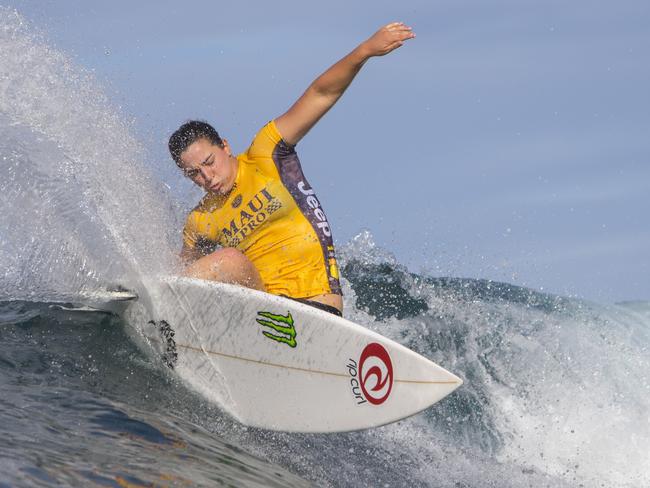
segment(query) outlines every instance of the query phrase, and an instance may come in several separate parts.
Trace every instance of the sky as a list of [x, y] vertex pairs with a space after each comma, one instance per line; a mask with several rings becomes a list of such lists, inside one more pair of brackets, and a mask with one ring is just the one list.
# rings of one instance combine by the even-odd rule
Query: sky
[[212, 122], [236, 151], [244, 151], [256, 131], [269, 120], [283, 113], [318, 75], [386, 22], [403, 21], [412, 26], [418, 37], [388, 56], [371, 59], [335, 108], [297, 146], [304, 170], [327, 212], [338, 246], [346, 243], [363, 230], [369, 230], [377, 242], [411, 270], [434, 275], [492, 279], [606, 303], [625, 300], [650, 300], [650, 63], [650, 5], [643, 1], [446, 1], [278, 2], [153, 1], [9, 0], [2, 3], [17, 9], [54, 45], [70, 55], [77, 64], [92, 72], [148, 151], [152, 170], [189, 209], [201, 194], [182, 178], [166, 153], [166, 138], [184, 121], [198, 117]]

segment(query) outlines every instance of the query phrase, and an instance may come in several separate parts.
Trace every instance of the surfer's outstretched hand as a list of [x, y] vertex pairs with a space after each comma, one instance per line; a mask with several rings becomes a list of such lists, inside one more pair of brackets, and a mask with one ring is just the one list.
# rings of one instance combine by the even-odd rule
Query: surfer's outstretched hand
[[360, 44], [351, 52], [328, 69], [316, 79], [312, 83], [298, 100], [283, 114], [275, 119], [275, 123], [284, 141], [290, 145], [296, 145], [322, 117], [340, 98], [364, 64], [370, 57], [383, 56], [400, 47], [406, 41], [415, 37], [410, 27], [401, 22], [394, 22], [384, 26], [369, 38]]
[[361, 45], [366, 51], [368, 56], [383, 56], [402, 46], [404, 42], [415, 37], [411, 27], [407, 26], [402, 22], [393, 22], [381, 28]]

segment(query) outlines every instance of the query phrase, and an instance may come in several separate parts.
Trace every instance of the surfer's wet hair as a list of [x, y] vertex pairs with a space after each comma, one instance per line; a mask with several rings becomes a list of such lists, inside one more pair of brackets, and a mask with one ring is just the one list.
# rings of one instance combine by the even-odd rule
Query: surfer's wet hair
[[171, 135], [168, 145], [171, 156], [179, 167], [181, 167], [181, 155], [191, 144], [200, 139], [206, 139], [212, 143], [220, 147], [224, 146], [223, 141], [216, 130], [212, 126], [206, 122], [198, 120], [192, 120], [185, 123]]

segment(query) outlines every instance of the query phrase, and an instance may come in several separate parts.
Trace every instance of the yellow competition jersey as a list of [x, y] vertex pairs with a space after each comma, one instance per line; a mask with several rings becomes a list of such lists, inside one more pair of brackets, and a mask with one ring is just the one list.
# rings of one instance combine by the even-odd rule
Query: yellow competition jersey
[[341, 294], [331, 229], [318, 199], [305, 178], [295, 149], [283, 141], [272, 120], [258, 132], [247, 151], [238, 156], [238, 171], [232, 191], [227, 196], [207, 194], [188, 217], [184, 230], [184, 242], [187, 247], [201, 249], [204, 254], [210, 252], [218, 246], [236, 248], [242, 251], [258, 270], [269, 293], [298, 298], [305, 298], [328, 293]]

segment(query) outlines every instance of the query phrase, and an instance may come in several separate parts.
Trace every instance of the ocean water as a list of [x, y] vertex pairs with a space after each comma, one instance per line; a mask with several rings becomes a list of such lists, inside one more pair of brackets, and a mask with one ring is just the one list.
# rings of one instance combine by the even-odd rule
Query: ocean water
[[145, 154], [127, 120], [111, 107], [96, 80], [62, 53], [51, 47], [13, 9], [0, 8], [0, 267], [0, 486], [323, 486], [548, 487], [569, 486], [637, 487], [650, 485], [650, 302], [604, 305], [542, 293], [504, 283], [467, 279], [422, 276], [409, 272], [388, 251], [375, 246], [371, 233], [363, 232], [340, 248], [347, 317], [415, 350], [462, 377], [465, 385], [439, 404], [412, 418], [369, 431], [330, 435], [298, 435], [245, 428], [183, 386], [162, 364], [148, 357], [128, 338], [129, 324], [116, 315], [75, 307], [91, 292], [120, 284], [138, 290], [141, 276], [173, 272], [183, 209], [152, 174]]

